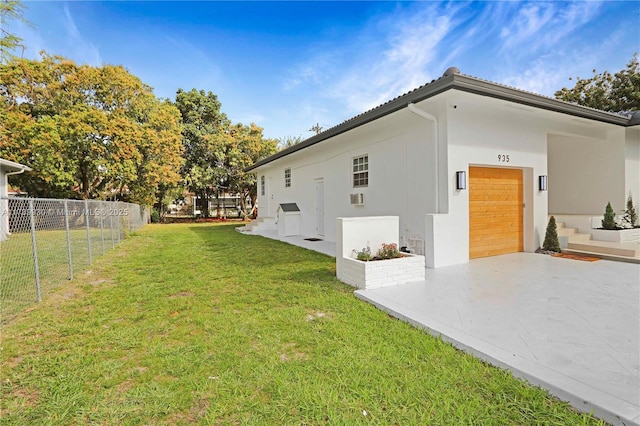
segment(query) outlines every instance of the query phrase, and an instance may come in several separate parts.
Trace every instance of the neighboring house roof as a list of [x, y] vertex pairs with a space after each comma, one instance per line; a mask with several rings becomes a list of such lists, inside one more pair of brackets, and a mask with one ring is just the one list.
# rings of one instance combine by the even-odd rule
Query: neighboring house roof
[[306, 148], [402, 109], [412, 103], [416, 103], [452, 89], [513, 102], [532, 107], [568, 114], [574, 116], [627, 127], [640, 124], [640, 113], [636, 111], [631, 113], [616, 114], [574, 104], [526, 91], [463, 74], [456, 67], [451, 67], [438, 79], [417, 88], [343, 122], [321, 133], [257, 162], [244, 171], [250, 171], [283, 157]]
[[6, 171], [11, 172], [31, 171], [33, 170], [29, 167], [25, 165], [0, 158], [0, 168]]

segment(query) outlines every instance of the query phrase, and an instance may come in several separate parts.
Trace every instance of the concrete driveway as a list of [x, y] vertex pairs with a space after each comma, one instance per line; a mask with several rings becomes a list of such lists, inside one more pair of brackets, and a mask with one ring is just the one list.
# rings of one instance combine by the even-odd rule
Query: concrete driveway
[[397, 317], [408, 321], [495, 365], [510, 369], [514, 374], [542, 387], [581, 410], [586, 411], [615, 424], [640, 425], [640, 265], [603, 260], [592, 262], [564, 259], [538, 254], [519, 253], [473, 260], [467, 264], [427, 270], [426, 281], [379, 289], [355, 291], [356, 296], [371, 303]]

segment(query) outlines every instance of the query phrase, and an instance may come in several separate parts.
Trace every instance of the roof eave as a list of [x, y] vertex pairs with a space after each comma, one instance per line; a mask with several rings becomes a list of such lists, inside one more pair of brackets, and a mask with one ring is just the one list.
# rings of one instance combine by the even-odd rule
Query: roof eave
[[555, 112], [563, 113], [577, 117], [603, 122], [616, 125], [627, 126], [631, 124], [629, 118], [622, 115], [595, 109], [551, 98], [530, 92], [523, 91], [518, 89], [463, 75], [456, 75], [455, 80], [451, 88], [480, 95], [517, 103], [523, 105]]
[[382, 117], [407, 107], [411, 103], [417, 103], [451, 89], [499, 99], [545, 110], [562, 113], [578, 117], [626, 127], [632, 125], [630, 119], [623, 116], [562, 101], [465, 75], [459, 74], [450, 74], [396, 98], [386, 103], [354, 117], [298, 144], [283, 150], [269, 157], [257, 162], [244, 171], [249, 172], [276, 160], [363, 125]]
[[298, 144], [294, 145], [256, 163], [244, 171], [248, 172], [278, 159], [316, 144], [390, 114], [406, 107], [410, 103], [419, 102], [449, 89], [453, 80], [453, 76], [450, 76], [441, 78], [379, 106], [346, 121], [306, 140]]

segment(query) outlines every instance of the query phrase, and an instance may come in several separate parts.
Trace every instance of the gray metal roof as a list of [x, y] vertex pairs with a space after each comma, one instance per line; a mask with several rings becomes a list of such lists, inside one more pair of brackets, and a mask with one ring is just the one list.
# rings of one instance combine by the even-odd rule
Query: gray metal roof
[[508, 101], [532, 107], [571, 115], [577, 117], [593, 120], [626, 127], [639, 124], [640, 114], [635, 113], [622, 115], [603, 111], [562, 101], [556, 99], [467, 75], [460, 74], [458, 68], [452, 67], [446, 70], [442, 77], [395, 98], [385, 103], [345, 121], [321, 133], [257, 162], [244, 171], [251, 171], [263, 165], [326, 140], [407, 107], [408, 104], [419, 102], [449, 90], [456, 90]]

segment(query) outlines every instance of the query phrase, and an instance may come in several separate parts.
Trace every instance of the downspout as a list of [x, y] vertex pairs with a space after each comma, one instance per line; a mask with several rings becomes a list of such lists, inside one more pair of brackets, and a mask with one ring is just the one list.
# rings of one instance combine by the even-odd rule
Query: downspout
[[[4, 181], [4, 191], [0, 191], [0, 203], [1, 202], [4, 210], [8, 208], [8, 201], [1, 200], [3, 198], [8, 196], [8, 192], [5, 194], [1, 192], [9, 191], [8, 190], [8, 176], [20, 174], [24, 173], [27, 169], [32, 170], [29, 168], [21, 168], [20, 170], [13, 172], [6, 172], [3, 177]], [[2, 232], [0, 232], [0, 240], [6, 238], [9, 234], [9, 218], [8, 214], [5, 215], [6, 224], [1, 226], [0, 225], [0, 230], [6, 225], [6, 232], [6, 236], [3, 236]], [[9, 212], [7, 210], [3, 213]], [[7, 204], [5, 207], [5, 201]]]
[[6, 176], [21, 174], [27, 170], [28, 169], [24, 168], [14, 172], [6, 172], [5, 175]]
[[[25, 172], [27, 170], [27, 168], [23, 168], [19, 170], [14, 172], [6, 172], [4, 175], [4, 181], [5, 179], [4, 185], [5, 183], [4, 187], [8, 189], [8, 176], [21, 174]], [[0, 198], [2, 196], [6, 196], [4, 194], [0, 194]], [[29, 170], [31, 170], [32, 169], [28, 169]]]
[[435, 153], [436, 162], [435, 163], [435, 212], [440, 214], [439, 189], [439, 144], [438, 137], [439, 133], [438, 124], [437, 118], [421, 109], [417, 108], [414, 103], [409, 103], [407, 106], [410, 111], [419, 116], [434, 123], [434, 131]]

